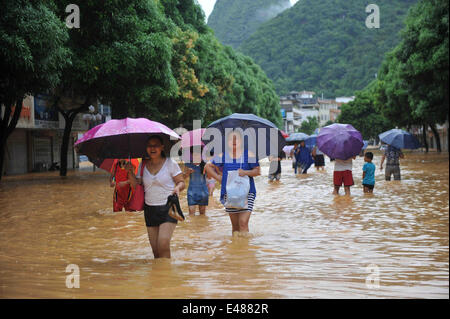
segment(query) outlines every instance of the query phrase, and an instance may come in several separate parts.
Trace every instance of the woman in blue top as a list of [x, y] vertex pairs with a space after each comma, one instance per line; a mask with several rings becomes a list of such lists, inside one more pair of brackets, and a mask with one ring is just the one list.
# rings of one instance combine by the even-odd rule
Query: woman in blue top
[[185, 164], [185, 177], [190, 176], [189, 183], [187, 193], [187, 197], [190, 215], [195, 215], [196, 207], [198, 205], [200, 214], [204, 215], [206, 211], [207, 205], [208, 207], [209, 193], [204, 172], [204, 168], [205, 164], [201, 158], [201, 154], [194, 153], [193, 147], [191, 147], [191, 161]]
[[[228, 172], [233, 171], [238, 171], [239, 176], [248, 176], [250, 185], [248, 196], [248, 204], [247, 209], [224, 208], [229, 214], [232, 226], [232, 233], [238, 232], [245, 233], [249, 233], [249, 220], [253, 209], [253, 205], [256, 194], [256, 190], [253, 177], [260, 175], [260, 167], [255, 155], [250, 151], [244, 149], [243, 138], [240, 132], [233, 131], [228, 135], [226, 149], [221, 156], [215, 158], [206, 164], [206, 170], [209, 175], [221, 183], [221, 192], [220, 201], [225, 205], [227, 195], [226, 191]], [[216, 172], [222, 168], [223, 170], [222, 176]]]

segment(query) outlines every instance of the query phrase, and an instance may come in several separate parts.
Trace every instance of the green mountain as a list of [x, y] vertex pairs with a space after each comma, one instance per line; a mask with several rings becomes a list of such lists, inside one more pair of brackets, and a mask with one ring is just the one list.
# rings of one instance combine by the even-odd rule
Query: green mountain
[[366, 6], [372, 2], [365, 0], [300, 0], [294, 6], [261, 25], [256, 32], [239, 47], [240, 51], [253, 58], [256, 63], [260, 65], [274, 84], [278, 94], [284, 94], [293, 90], [312, 90], [319, 94], [331, 97], [345, 95], [353, 95], [356, 90], [362, 89], [374, 79], [386, 52], [390, 51], [399, 42], [399, 31], [403, 28], [408, 9], [418, 0], [379, 0], [374, 3], [379, 6], [380, 28], [368, 28], [365, 21], [373, 12], [366, 12]]
[[217, 0], [213, 10], [208, 19], [208, 26], [212, 28], [215, 32], [216, 37], [224, 44], [236, 48], [248, 38], [251, 34], [255, 32], [258, 26], [274, 17], [278, 14], [291, 6], [290, 0]]

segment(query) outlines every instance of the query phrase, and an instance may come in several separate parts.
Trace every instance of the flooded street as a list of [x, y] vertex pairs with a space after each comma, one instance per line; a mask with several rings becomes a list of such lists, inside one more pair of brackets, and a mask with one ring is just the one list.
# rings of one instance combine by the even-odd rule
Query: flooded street
[[[268, 163], [262, 163], [262, 176], [255, 179], [257, 192], [254, 211], [250, 220], [250, 234], [248, 238], [232, 236], [230, 220], [219, 201], [219, 187], [215, 192], [206, 216], [188, 216], [185, 222], [178, 223], [171, 243], [172, 259], [153, 260], [142, 212], [112, 213], [112, 193], [106, 172], [89, 170], [72, 172], [63, 180], [54, 172], [4, 177], [0, 184], [0, 298], [449, 298], [449, 153], [439, 154], [406, 153], [401, 163], [402, 181], [384, 182], [384, 171], [379, 171], [380, 153], [375, 153], [374, 163], [377, 167], [374, 194], [363, 194], [361, 183], [363, 158], [358, 156], [353, 165], [354, 186], [351, 197], [331, 195], [333, 163], [326, 159], [326, 172], [317, 172], [313, 166], [306, 175], [294, 176], [290, 160], [282, 161], [282, 175], [280, 183], [268, 183]], [[80, 288], [66, 288], [66, 266], [76, 263], [80, 270]], [[182, 207], [187, 216], [186, 189], [182, 194]], [[372, 279], [375, 274], [379, 281], [378, 289]]]

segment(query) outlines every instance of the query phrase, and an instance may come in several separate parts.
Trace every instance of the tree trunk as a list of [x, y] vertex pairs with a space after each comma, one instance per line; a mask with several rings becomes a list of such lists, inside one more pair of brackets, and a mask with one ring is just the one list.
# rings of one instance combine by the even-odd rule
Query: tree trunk
[[67, 164], [68, 160], [67, 155], [68, 157], [69, 140], [73, 122], [73, 118], [69, 117], [65, 118], [65, 125], [60, 155], [60, 176], [66, 176], [67, 174]]
[[120, 106], [115, 107], [115, 105], [117, 105], [120, 103], [116, 103], [111, 105], [112, 114], [111, 115], [112, 119], [122, 119], [128, 117], [128, 109]]
[[72, 129], [72, 125], [75, 118], [80, 112], [87, 110], [91, 102], [91, 97], [89, 94], [86, 98], [84, 103], [80, 106], [78, 108], [67, 111], [65, 111], [59, 107], [58, 102], [59, 104], [60, 97], [57, 97], [55, 101], [55, 106], [57, 109], [63, 116], [65, 120], [65, 125], [62, 143], [61, 147], [60, 160], [60, 176], [67, 176], [67, 151], [68, 153], [70, 134]]
[[1, 181], [3, 174], [3, 169], [4, 159], [6, 144], [6, 139], [3, 138], [3, 135], [0, 140], [0, 181]]
[[441, 146], [439, 133], [437, 132], [436, 125], [434, 124], [430, 124], [430, 127], [436, 140], [437, 147], [437, 151], [440, 152], [441, 152]]
[[426, 151], [427, 154], [429, 152], [429, 148], [427, 140], [427, 135], [426, 133], [427, 129], [427, 125], [425, 124], [423, 124], [423, 131], [422, 133], [423, 143], [425, 147]]
[[[5, 112], [3, 118], [0, 118], [0, 181], [3, 175], [3, 170], [5, 150], [8, 138], [14, 130], [20, 117], [20, 115], [22, 108], [22, 99], [16, 99], [16, 105], [11, 121], [9, 120], [11, 115], [12, 107], [12, 103], [5, 103]], [[1, 107], [0, 112], [1, 114]]]

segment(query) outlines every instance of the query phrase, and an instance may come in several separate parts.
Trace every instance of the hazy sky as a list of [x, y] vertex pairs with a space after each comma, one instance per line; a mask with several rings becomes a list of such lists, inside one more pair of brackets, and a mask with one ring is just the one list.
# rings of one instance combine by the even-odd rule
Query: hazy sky
[[[208, 17], [212, 11], [214, 7], [216, 0], [197, 0], [200, 5], [202, 6], [203, 10], [205, 13], [206, 17]], [[292, 5], [296, 3], [299, 0], [290, 0], [290, 1]]]

